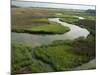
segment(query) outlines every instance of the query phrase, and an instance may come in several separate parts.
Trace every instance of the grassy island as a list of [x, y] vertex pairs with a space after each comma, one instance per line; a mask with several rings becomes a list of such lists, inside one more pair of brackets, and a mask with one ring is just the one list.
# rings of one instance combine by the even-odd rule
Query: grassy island
[[47, 25], [43, 25], [33, 26], [30, 28], [13, 28], [12, 31], [15, 32], [22, 33], [26, 33], [39, 34], [62, 34], [69, 31], [70, 29], [67, 27], [65, 27], [57, 23], [51, 23]]

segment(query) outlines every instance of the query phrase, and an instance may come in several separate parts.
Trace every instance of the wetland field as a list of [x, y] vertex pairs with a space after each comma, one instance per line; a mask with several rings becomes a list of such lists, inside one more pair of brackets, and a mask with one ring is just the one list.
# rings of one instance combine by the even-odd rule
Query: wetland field
[[[70, 5], [68, 6], [72, 6], [72, 8], [65, 8], [68, 7], [66, 3], [66, 6], [63, 8], [54, 8], [56, 7], [52, 5], [52, 8], [50, 5], [46, 6], [46, 5], [50, 3], [27, 2], [19, 1], [18, 2], [14, 1], [12, 2], [11, 11], [11, 58], [11, 73], [14, 74], [23, 74], [34, 73], [53, 72], [66, 71], [83, 70], [96, 69], [96, 13], [95, 6], [76, 5], [76, 6], [80, 6], [80, 9], [74, 8], [75, 5]], [[39, 6], [34, 5], [31, 4], [34, 3], [38, 5]], [[86, 9], [81, 9], [82, 6], [82, 8], [84, 7]], [[43, 5], [45, 6], [41, 7], [43, 3]], [[56, 4], [54, 5], [58, 5], [60, 4]], [[62, 6], [64, 5], [62, 4], [61, 4]]]

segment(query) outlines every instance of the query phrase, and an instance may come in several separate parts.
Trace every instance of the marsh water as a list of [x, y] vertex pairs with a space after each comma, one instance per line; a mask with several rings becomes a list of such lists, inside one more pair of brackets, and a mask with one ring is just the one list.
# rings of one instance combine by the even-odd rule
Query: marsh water
[[59, 23], [64, 26], [67, 27], [71, 28], [69, 29], [71, 30], [63, 34], [54, 34], [56, 35], [52, 34], [53, 35], [49, 34], [34, 34], [22, 33], [18, 33], [12, 32], [11, 36], [12, 34], [12, 42], [16, 42], [17, 43], [29, 45], [38, 46], [44, 44], [49, 44], [53, 41], [58, 40], [64, 40], [68, 39], [73, 40], [80, 37], [85, 37], [85, 38], [89, 35], [89, 31], [87, 29], [79, 27], [79, 26], [71, 24], [69, 24], [65, 22], [60, 21], [59, 18], [50, 18], [47, 20]]
[[81, 70], [92, 69], [96, 67], [95, 63], [96, 65], [96, 59], [93, 59], [87, 63], [83, 64], [80, 66], [74, 68], [71, 70]]
[[[69, 29], [71, 30], [63, 34], [54, 34], [56, 35], [52, 34], [53, 35], [49, 34], [34, 34], [22, 33], [18, 33], [12, 32], [11, 36], [12, 34], [12, 42], [20, 43], [21, 44], [35, 46], [33, 47], [45, 44], [49, 44], [53, 42], [51, 41], [60, 40], [66, 40], [67, 39], [74, 40], [80, 37], [85, 37], [86, 38], [89, 34], [90, 33], [87, 29], [79, 27], [79, 26], [71, 24], [69, 24], [65, 22], [60, 21], [59, 18], [50, 18], [47, 20], [59, 23], [64, 26], [67, 27], [71, 28]], [[95, 59], [92, 60], [88, 62], [89, 63], [84, 64], [81, 66], [79, 66], [71, 70], [77, 69], [75, 70], [81, 69], [85, 69], [89, 68], [94, 67], [96, 62], [94, 61]], [[83, 19], [85, 18], [79, 17], [79, 19]], [[94, 66], [91, 66], [92, 65]]]

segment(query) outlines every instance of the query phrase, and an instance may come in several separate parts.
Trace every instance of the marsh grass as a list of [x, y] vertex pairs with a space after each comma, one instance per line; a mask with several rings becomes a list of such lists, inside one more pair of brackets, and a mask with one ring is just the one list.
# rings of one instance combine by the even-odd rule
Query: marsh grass
[[62, 34], [69, 31], [70, 29], [67, 27], [65, 27], [57, 23], [51, 23], [47, 25], [45, 25], [33, 26], [30, 28], [18, 28], [12, 29], [13, 32], [26, 33], [40, 34]]
[[[49, 22], [47, 19], [49, 17], [61, 17], [60, 21], [61, 20], [65, 22], [75, 24], [79, 26], [83, 27], [89, 30], [91, 33], [86, 39], [82, 38], [79, 38], [73, 41], [69, 40], [61, 40], [55, 41], [48, 45], [44, 45], [37, 47], [33, 48], [32, 46], [21, 45], [23, 44], [12, 43], [11, 48], [12, 46], [12, 57], [11, 55], [12, 61], [11, 59], [12, 65], [12, 74], [33, 73], [44, 72], [61, 71], [65, 71], [70, 70], [75, 67], [87, 62], [90, 60], [95, 58], [95, 18], [93, 17], [88, 17], [87, 19], [83, 20], [77, 20], [77, 18], [74, 18], [71, 16], [75, 15], [79, 15], [87, 17], [88, 14], [84, 13], [79, 13], [57, 10], [47, 10], [46, 8], [44, 12], [44, 9], [22, 8], [15, 8], [13, 9], [12, 10], [12, 31], [21, 32], [31, 32], [31, 33], [36, 31], [37, 32], [50, 32], [48, 31], [55, 33], [60, 33], [70, 29], [65, 28], [58, 24]], [[62, 15], [59, 15], [55, 16], [56, 13], [62, 13]], [[47, 14], [44, 14], [45, 13]], [[42, 25], [44, 26], [41, 26]]]
[[[51, 65], [55, 70], [56, 71], [60, 71], [71, 70], [71, 68], [73, 68], [86, 62], [87, 62], [92, 59], [95, 58], [95, 44], [94, 42], [92, 37], [90, 35], [89, 38], [87, 40], [83, 38], [81, 38], [77, 39], [73, 42], [69, 40], [63, 40], [65, 41], [58, 40], [60, 41], [54, 41], [51, 45], [38, 47], [36, 48], [35, 49], [34, 56], [35, 54], [36, 58], [41, 60], [49, 64], [51, 64]], [[91, 37], [92, 39], [90, 39]]]
[[[87, 39], [83, 38], [76, 39], [75, 41], [67, 40], [60, 40], [52, 42], [52, 44], [39, 46], [34, 48], [30, 46], [26, 46], [18, 44], [12, 44], [12, 73], [30, 73], [34, 72], [32, 73], [45, 72], [60, 71], [64, 71], [71, 70], [73, 68], [83, 64], [84, 63], [88, 62], [90, 60], [95, 58], [95, 38], [91, 35], [90, 37], [89, 35]], [[34, 54], [34, 58], [33, 56]]]

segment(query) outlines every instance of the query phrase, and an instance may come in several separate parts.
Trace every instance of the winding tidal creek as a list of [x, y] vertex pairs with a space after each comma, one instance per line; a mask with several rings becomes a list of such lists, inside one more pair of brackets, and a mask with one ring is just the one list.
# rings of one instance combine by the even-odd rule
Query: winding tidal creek
[[37, 46], [44, 44], [49, 44], [53, 41], [58, 40], [64, 40], [68, 39], [73, 40], [80, 37], [85, 37], [85, 38], [89, 35], [89, 31], [87, 29], [79, 27], [79, 26], [71, 24], [69, 24], [65, 22], [60, 21], [59, 18], [50, 18], [47, 20], [59, 23], [64, 26], [67, 27], [71, 28], [70, 29], [70, 31], [63, 34], [54, 34], [56, 35], [52, 34], [53, 35], [49, 34], [40, 34], [42, 35], [38, 34], [40, 35], [36, 34], [32, 34], [24, 33], [20, 33], [12, 32], [11, 37], [12, 35], [12, 41], [17, 43], [24, 44], [22, 43], [27, 44], [28, 44], [32, 45]]
[[[63, 34], [54, 34], [56, 35], [52, 34], [40, 34], [42, 35], [38, 34], [35, 34], [21, 33], [12, 32], [11, 34], [12, 38], [12, 42], [20, 43], [21, 44], [28, 45], [39, 46], [45, 44], [49, 44], [56, 40], [66, 40], [67, 39], [74, 40], [80, 37], [85, 37], [86, 38], [90, 33], [87, 29], [79, 27], [80, 26], [75, 25], [60, 21], [59, 18], [50, 18], [47, 20], [52, 21], [58, 23], [59, 23], [64, 26], [67, 27], [71, 28], [69, 29], [71, 30]], [[74, 69], [77, 70], [89, 68], [91, 68], [91, 65], [94, 65], [96, 63], [95, 59], [91, 60], [90, 62], [86, 63], [81, 66], [79, 66], [73, 69], [74, 71]], [[84, 19], [81, 17], [79, 17], [79, 19]]]

